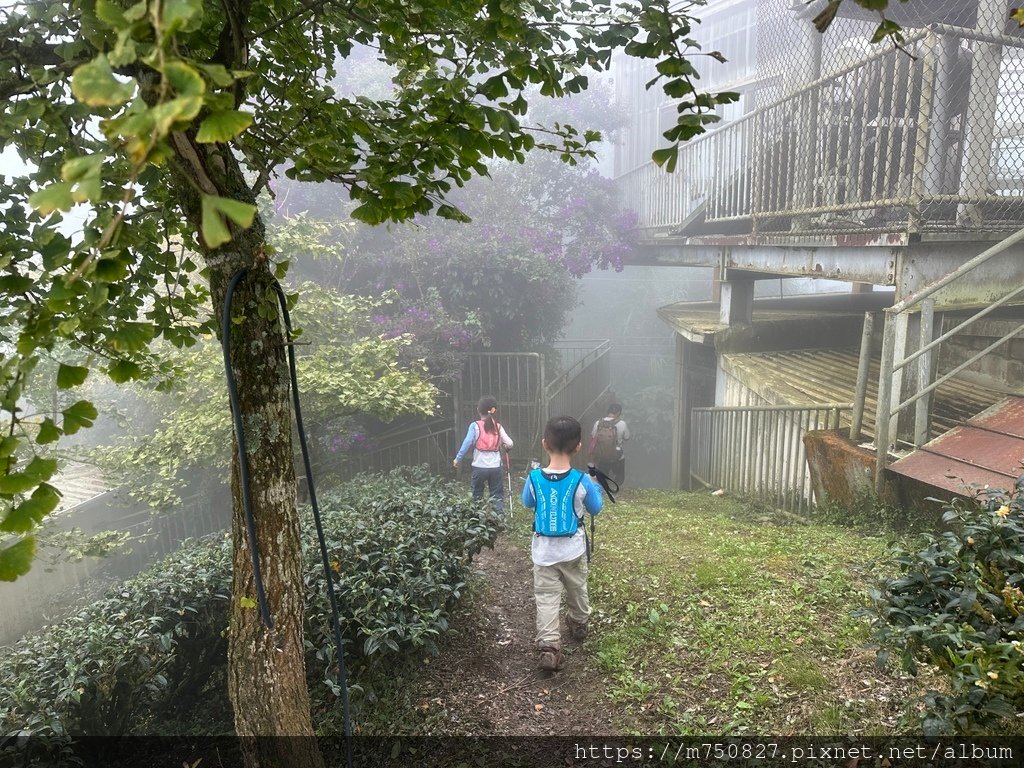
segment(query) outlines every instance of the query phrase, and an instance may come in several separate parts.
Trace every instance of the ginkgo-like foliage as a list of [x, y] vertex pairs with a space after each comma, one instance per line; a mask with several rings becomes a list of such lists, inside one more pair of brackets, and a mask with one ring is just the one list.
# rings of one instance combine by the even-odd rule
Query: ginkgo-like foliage
[[[0, 580], [13, 578], [30, 564], [33, 528], [58, 502], [57, 492], [49, 483], [56, 463], [37, 454], [96, 419], [95, 407], [85, 399], [39, 418], [38, 430], [26, 430], [18, 403], [38, 361], [51, 355], [59, 342], [87, 353], [85, 366], [59, 360], [58, 387], [72, 390], [94, 374], [124, 381], [150, 377], [169, 365], [148, 353], [154, 338], [185, 348], [210, 329], [209, 266], [194, 257], [230, 246], [234, 233], [253, 226], [256, 194], [281, 170], [294, 179], [344, 183], [357, 203], [352, 216], [366, 222], [401, 220], [431, 211], [456, 220], [465, 216], [444, 197], [498, 157], [516, 160], [535, 147], [555, 151], [568, 161], [587, 151], [596, 134], [564, 125], [534, 126], [524, 122], [528, 87], [552, 97], [580, 91], [587, 86], [586, 68], [605, 68], [617, 47], [657, 61], [670, 94], [683, 99], [673, 141], [698, 133], [714, 119], [713, 107], [731, 95], [699, 94], [685, 54], [694, 52], [688, 17], [660, 3], [527, 2], [381, 3], [204, 2], [200, 0], [84, 1], [17, 4], [0, 10], [0, 145], [18, 152], [29, 168], [0, 186], [1, 299], [7, 309], [0, 323], [0, 387], [5, 436], [0, 443], [0, 528], [21, 538], [0, 550]], [[328, 85], [355, 45], [374, 46], [395, 71], [396, 88], [387, 100], [336, 96]]]

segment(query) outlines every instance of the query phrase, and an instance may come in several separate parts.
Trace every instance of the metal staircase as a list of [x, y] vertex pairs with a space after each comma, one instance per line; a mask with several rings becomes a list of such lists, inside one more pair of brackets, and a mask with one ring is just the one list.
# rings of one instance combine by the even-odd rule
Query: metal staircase
[[[1012, 285], [1008, 291], [944, 332], [935, 335], [934, 320], [937, 310], [961, 308], [938, 295], [958, 280], [972, 274], [1015, 245], [1024, 241], [1024, 229], [1016, 232], [944, 276], [885, 310], [875, 429], [876, 466], [875, 479], [876, 492], [881, 493], [885, 482], [885, 472], [895, 451], [905, 455], [926, 445], [931, 437], [930, 400], [936, 389], [1024, 331], [1024, 322], [948, 371], [936, 376], [936, 361], [941, 344], [971, 325], [1024, 295], [1024, 281]], [[852, 437], [856, 440], [863, 418], [867, 387], [867, 376], [872, 318], [870, 314], [865, 317], [865, 330], [861, 353], [861, 371], [854, 403]], [[911, 406], [915, 406], [913, 422], [899, 417], [908, 413]], [[903, 391], [905, 387], [913, 392], [904, 398]], [[964, 457], [969, 466], [971, 457]]]

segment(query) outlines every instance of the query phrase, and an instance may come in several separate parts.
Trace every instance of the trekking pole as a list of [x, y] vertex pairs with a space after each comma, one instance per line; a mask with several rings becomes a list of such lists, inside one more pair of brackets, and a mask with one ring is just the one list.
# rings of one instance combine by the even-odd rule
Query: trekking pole
[[513, 515], [513, 494], [511, 476], [511, 466], [510, 451], [506, 450], [505, 453], [508, 490], [508, 512], [509, 522], [511, 526]]
[[[588, 474], [592, 477], [596, 479], [603, 489], [612, 503], [616, 502], [613, 494], [620, 492], [620, 487], [617, 482], [602, 471], [596, 467], [594, 463], [587, 463]], [[614, 490], [610, 487], [614, 485]]]
[[[591, 462], [587, 464], [587, 470], [589, 475], [597, 480], [612, 503], [615, 503], [614, 493], [618, 493], [620, 489], [618, 483], [596, 467], [594, 463]], [[589, 564], [596, 540], [595, 523], [595, 518], [592, 514], [590, 517], [590, 536], [587, 542], [587, 558]], [[610, 487], [614, 485], [614, 491]]]

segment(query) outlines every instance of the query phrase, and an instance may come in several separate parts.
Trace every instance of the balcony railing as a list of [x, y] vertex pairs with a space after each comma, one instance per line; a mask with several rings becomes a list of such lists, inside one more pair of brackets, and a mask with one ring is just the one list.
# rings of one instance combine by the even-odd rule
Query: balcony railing
[[638, 212], [642, 229], [677, 229], [699, 214], [707, 223], [748, 222], [754, 234], [796, 230], [856, 231], [867, 229], [891, 231], [951, 228], [1015, 228], [1024, 222], [1024, 96], [1014, 89], [1024, 89], [1024, 40], [938, 24], [909, 36], [903, 50], [882, 46], [864, 60], [819, 80], [780, 100], [682, 146], [674, 174], [649, 163], [618, 179], [624, 204]]

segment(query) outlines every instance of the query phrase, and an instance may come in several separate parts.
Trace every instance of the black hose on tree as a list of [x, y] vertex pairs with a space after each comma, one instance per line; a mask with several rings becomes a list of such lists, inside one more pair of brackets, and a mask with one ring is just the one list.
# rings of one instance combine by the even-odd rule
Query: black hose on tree
[[[340, 616], [332, 571], [316, 495], [306, 435], [302, 418], [291, 326], [286, 297], [279, 282], [274, 278], [273, 286], [278, 297], [285, 329], [293, 405], [309, 495], [315, 524], [331, 608], [333, 629], [338, 665], [338, 685], [341, 692], [346, 750], [346, 766], [352, 768], [352, 750], [347, 675], [341, 629]], [[222, 344], [232, 417], [238, 445], [240, 477], [244, 514], [259, 608], [264, 625], [269, 629], [274, 626], [269, 612], [256, 543], [256, 526], [252, 508], [248, 459], [235, 379], [231, 365], [230, 346], [231, 311], [235, 289], [248, 270], [244, 267], [233, 275], [227, 287], [222, 318]]]

